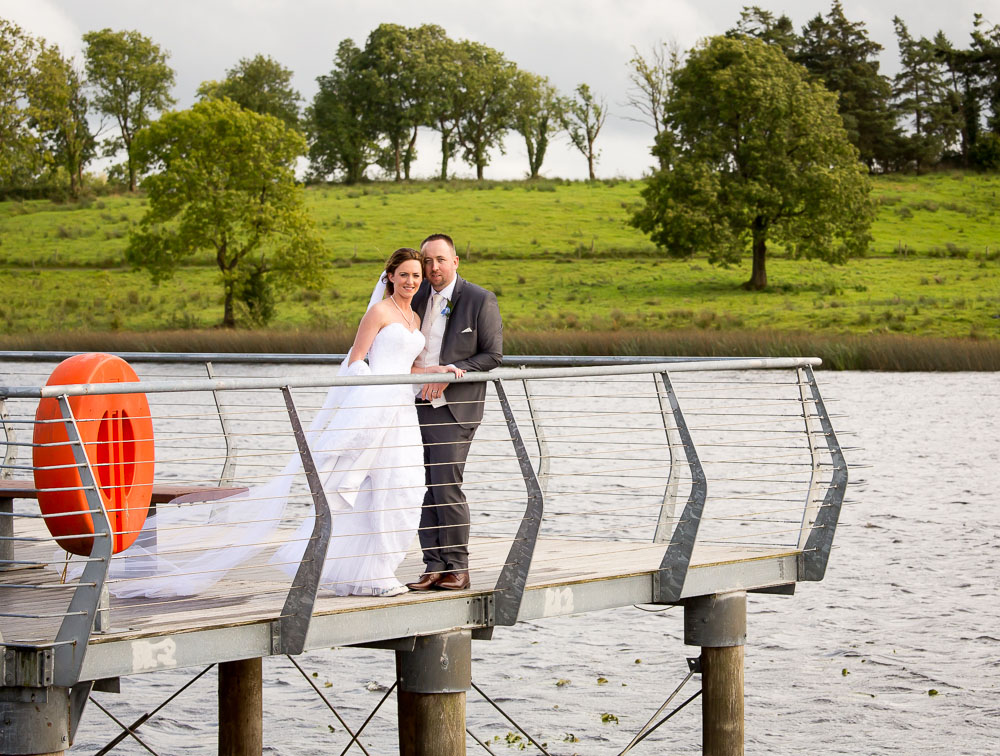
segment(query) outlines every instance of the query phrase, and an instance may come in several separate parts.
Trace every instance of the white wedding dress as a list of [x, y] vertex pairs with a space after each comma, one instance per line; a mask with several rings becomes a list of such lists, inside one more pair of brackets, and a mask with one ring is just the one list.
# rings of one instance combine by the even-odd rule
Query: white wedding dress
[[[425, 490], [423, 450], [414, 401], [414, 385], [334, 386], [305, 434], [331, 510], [331, 537], [319, 588], [340, 595], [392, 595], [406, 591], [394, 574], [416, 534]], [[301, 457], [295, 452], [281, 471], [264, 483], [223, 499], [191, 502], [189, 496], [163, 506], [147, 520], [135, 544], [110, 562], [109, 591], [120, 598], [189, 596], [204, 593], [234, 569], [280, 543], [270, 562], [290, 576], [296, 573], [316, 518], [306, 515], [294, 535], [283, 537], [278, 525], [287, 517], [293, 480], [303, 481]], [[368, 354], [368, 363], [344, 361], [339, 376], [407, 374], [424, 346], [424, 335], [396, 321], [378, 332]], [[60, 551], [50, 566], [75, 578], [82, 572], [84, 560], [76, 557], [65, 566]]]
[[[414, 401], [414, 385], [396, 385], [343, 387], [336, 398], [337, 410], [321, 409], [321, 430], [308, 439], [333, 514], [330, 541], [320, 586], [339, 595], [381, 595], [405, 590], [394, 575], [417, 531], [425, 489], [423, 449]], [[407, 374], [426, 343], [422, 334], [396, 321], [378, 332], [368, 354], [368, 363], [354, 362], [347, 371], [348, 375], [371, 374], [376, 375]], [[272, 560], [294, 573], [313, 526], [313, 517], [305, 518], [295, 536]]]

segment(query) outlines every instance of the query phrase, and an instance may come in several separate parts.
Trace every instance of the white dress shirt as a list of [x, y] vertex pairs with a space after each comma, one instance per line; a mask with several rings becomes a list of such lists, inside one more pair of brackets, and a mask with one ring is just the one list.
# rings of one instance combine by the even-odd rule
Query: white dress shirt
[[426, 340], [424, 349], [418, 357], [415, 363], [418, 367], [427, 367], [440, 365], [440, 353], [448, 316], [443, 314], [436, 317], [431, 324], [431, 318], [434, 293], [444, 296], [440, 309], [445, 309], [452, 298], [457, 278], [453, 280], [438, 293], [432, 289], [423, 314], [421, 328]]

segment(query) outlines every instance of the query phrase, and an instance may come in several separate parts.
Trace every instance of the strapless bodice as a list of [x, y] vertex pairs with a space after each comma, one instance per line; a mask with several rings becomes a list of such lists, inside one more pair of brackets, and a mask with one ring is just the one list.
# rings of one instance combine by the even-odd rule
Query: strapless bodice
[[368, 363], [373, 374], [408, 374], [416, 358], [423, 349], [425, 342], [423, 334], [418, 330], [411, 332], [403, 323], [395, 322], [385, 327], [376, 335], [368, 354]]

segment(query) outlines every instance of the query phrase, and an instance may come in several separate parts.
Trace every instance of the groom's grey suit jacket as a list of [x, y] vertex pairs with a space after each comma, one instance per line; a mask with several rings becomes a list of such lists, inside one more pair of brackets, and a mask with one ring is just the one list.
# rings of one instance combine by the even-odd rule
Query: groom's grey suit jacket
[[[451, 302], [451, 312], [447, 319], [441, 347], [440, 365], [452, 365], [467, 371], [485, 372], [499, 366], [502, 361], [502, 322], [496, 296], [491, 292], [456, 275], [456, 280]], [[481, 423], [487, 384], [481, 382], [460, 383], [449, 386], [446, 391], [447, 405], [455, 419], [462, 426], [469, 427]], [[423, 317], [432, 288], [426, 279], [413, 299], [413, 309]]]

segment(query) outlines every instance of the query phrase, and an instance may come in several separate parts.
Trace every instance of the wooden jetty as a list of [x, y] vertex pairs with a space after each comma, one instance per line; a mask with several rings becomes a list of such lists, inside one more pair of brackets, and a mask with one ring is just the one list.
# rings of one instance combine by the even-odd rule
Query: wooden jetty
[[[470, 503], [506, 500], [504, 468], [520, 475], [520, 504], [506, 531], [485, 521], [470, 538], [472, 589], [382, 597], [337, 597], [320, 587], [320, 570], [329, 539], [329, 510], [310, 478], [310, 452], [292, 393], [361, 382], [365, 379], [213, 378], [79, 386], [0, 386], [7, 450], [0, 487], [0, 631], [4, 648], [0, 694], [0, 754], [53, 754], [68, 750], [92, 689], [113, 689], [118, 678], [176, 668], [220, 664], [220, 754], [261, 754], [261, 658], [335, 646], [372, 646], [396, 652], [400, 754], [448, 756], [466, 753], [465, 694], [471, 683], [471, 641], [490, 639], [497, 626], [640, 604], [676, 604], [685, 607], [685, 643], [701, 647], [703, 753], [731, 755], [743, 753], [743, 646], [746, 636], [746, 593], [793, 593], [797, 582], [823, 579], [847, 482], [846, 464], [808, 359], [710, 360], [648, 359], [567, 367], [525, 357], [519, 365], [463, 379], [492, 382], [492, 406], [484, 423], [483, 489], [467, 474]], [[282, 434], [286, 449], [299, 449], [312, 495], [314, 534], [293, 580], [268, 562], [266, 549], [196, 597], [116, 598], [100, 533], [111, 532], [105, 504], [82, 444], [76, 446], [81, 482], [94, 509], [95, 547], [80, 576], [60, 583], [55, 545], [32, 502], [38, 496], [22, 451], [30, 447], [17, 424], [45, 396], [60, 400], [71, 443], [74, 439], [69, 397], [140, 390], [165, 402], [184, 396], [267, 392], [282, 396], [292, 422]], [[204, 479], [155, 481], [152, 502], [162, 506], [189, 492], [253, 485], [230, 473], [211, 486]], [[617, 439], [610, 420], [579, 408], [569, 413], [555, 399], [582, 393], [617, 395], [608, 405], [627, 418]], [[230, 464], [240, 415], [223, 401], [211, 412], [223, 426], [224, 461]], [[396, 574], [407, 580], [423, 571], [418, 550], [412, 550]], [[621, 522], [641, 506], [642, 533], [622, 532]], [[586, 467], [562, 472], [561, 461], [584, 455]], [[176, 437], [178, 450], [202, 437], [189, 429]], [[261, 409], [246, 419], [260, 437]], [[404, 383], [414, 379], [382, 376], [368, 380]], [[761, 524], [756, 540], [746, 537], [747, 525]], [[794, 524], [774, 527], [776, 510]], [[272, 536], [277, 544], [287, 535], [287, 522]], [[658, 474], [643, 472], [641, 460], [659, 467]], [[649, 503], [643, 498], [648, 479], [655, 481]], [[741, 470], [713, 478], [710, 469]], [[615, 484], [606, 493], [594, 479]], [[719, 498], [708, 495], [718, 479]]]

